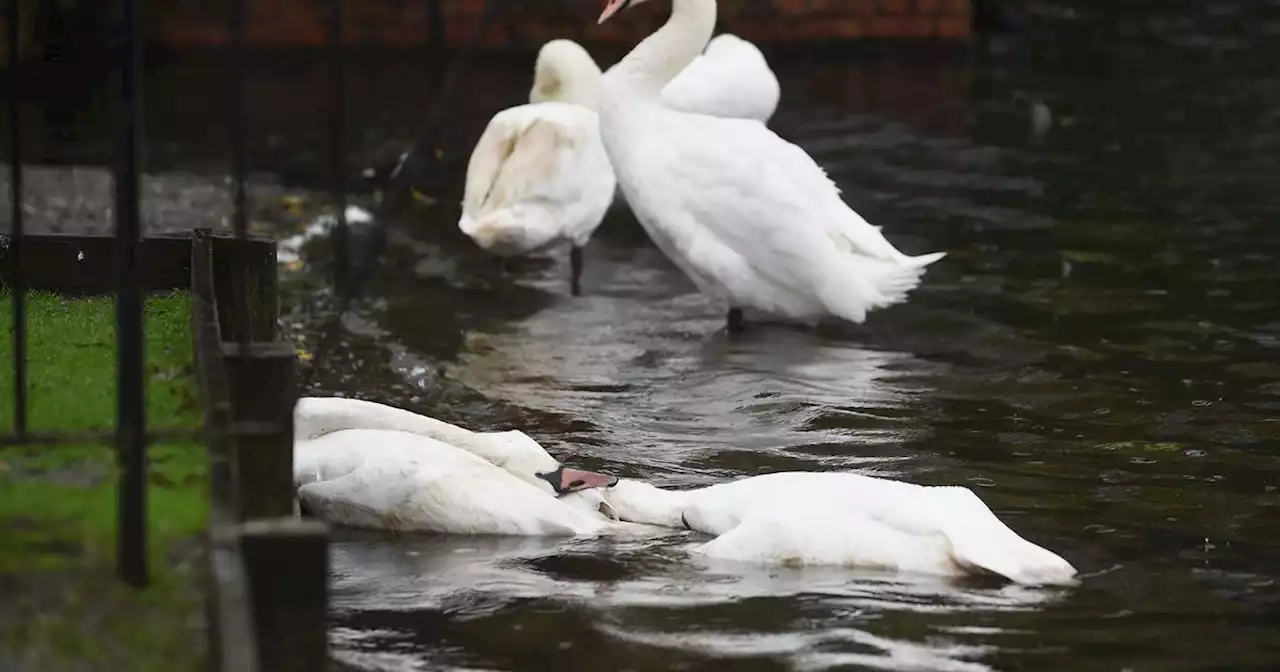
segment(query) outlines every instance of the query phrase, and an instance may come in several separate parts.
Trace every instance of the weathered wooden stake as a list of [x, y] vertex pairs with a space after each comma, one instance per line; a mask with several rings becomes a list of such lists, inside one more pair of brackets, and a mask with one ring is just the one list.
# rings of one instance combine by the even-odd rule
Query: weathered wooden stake
[[259, 666], [261, 670], [273, 672], [323, 672], [328, 669], [327, 613], [328, 595], [328, 536], [326, 526], [320, 522], [289, 517], [248, 522], [241, 526], [240, 547], [248, 576], [255, 624]]
[[235, 454], [234, 464], [238, 470], [239, 520], [292, 515], [293, 509], [293, 410], [298, 394], [296, 349], [289, 342], [222, 344], [232, 406], [232, 430], [236, 435], [231, 447]]

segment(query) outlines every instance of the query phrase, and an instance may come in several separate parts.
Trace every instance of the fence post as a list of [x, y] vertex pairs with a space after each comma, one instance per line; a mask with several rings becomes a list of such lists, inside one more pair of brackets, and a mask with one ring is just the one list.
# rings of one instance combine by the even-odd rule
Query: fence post
[[261, 670], [275, 672], [322, 672], [328, 668], [327, 612], [328, 594], [328, 542], [326, 526], [320, 522], [289, 517], [251, 521], [242, 525], [240, 544], [246, 567], [256, 629], [259, 666]]
[[147, 551], [147, 450], [144, 366], [143, 301], [138, 263], [141, 220], [139, 188], [142, 170], [141, 42], [139, 38], [139, 18], [136, 0], [123, 0], [120, 4], [120, 82], [118, 108], [118, 161], [115, 172], [115, 199], [117, 355], [117, 451], [122, 468], [118, 497], [118, 560], [120, 577], [131, 586], [144, 587], [148, 584]]
[[211, 242], [213, 249], [213, 272], [215, 289], [218, 299], [218, 313], [221, 329], [221, 336], [224, 341], [274, 341], [276, 337], [278, 313], [277, 280], [277, 254], [274, 242], [266, 239], [213, 237]]
[[293, 510], [293, 411], [298, 394], [296, 349], [289, 342], [264, 343], [223, 343], [223, 350], [232, 406], [232, 425], [236, 437], [232, 449], [237, 452], [234, 462], [238, 468], [239, 520], [291, 515]]

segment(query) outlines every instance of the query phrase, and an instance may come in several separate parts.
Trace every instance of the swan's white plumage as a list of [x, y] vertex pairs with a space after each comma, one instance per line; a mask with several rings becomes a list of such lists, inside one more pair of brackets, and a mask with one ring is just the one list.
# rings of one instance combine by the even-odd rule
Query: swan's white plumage
[[[483, 249], [504, 256], [533, 254], [565, 242], [582, 248], [601, 223], [616, 193], [616, 179], [599, 136], [598, 109], [601, 71], [587, 51], [571, 40], [560, 39], [547, 42], [538, 53], [528, 103], [501, 111], [492, 118], [470, 156], [459, 228]], [[742, 117], [767, 121], [778, 103], [779, 84], [758, 49], [747, 41], [724, 34], [711, 44], [704, 55], [664, 93], [664, 100], [673, 107], [703, 114]]]
[[[335, 524], [360, 528], [465, 534], [566, 535], [637, 532], [645, 527], [604, 518], [599, 509], [602, 497], [594, 487], [556, 497], [552, 485], [537, 475], [557, 472], [563, 466], [527, 435], [520, 431], [476, 432], [403, 409], [364, 400], [340, 398], [306, 397], [299, 399], [294, 408], [294, 478], [298, 501], [316, 516]], [[564, 470], [567, 478], [577, 478], [590, 472]]]
[[503, 256], [534, 254], [563, 243], [582, 248], [601, 222], [616, 193], [616, 180], [600, 141], [597, 112], [601, 71], [584, 48], [568, 40], [555, 40], [543, 46], [536, 61], [534, 83], [529, 94], [530, 103], [499, 111], [489, 122], [469, 159], [459, 229], [485, 250]]
[[460, 229], [484, 249], [500, 255], [516, 255], [537, 252], [562, 242], [583, 247], [602, 220], [616, 189], [615, 178], [600, 140], [597, 113], [583, 106], [558, 101], [527, 104], [503, 110], [493, 117], [471, 155], [467, 172]]
[[668, 491], [627, 479], [601, 492], [608, 505], [622, 520], [674, 527], [684, 526], [717, 537], [695, 551], [709, 558], [780, 565], [837, 565], [945, 575], [990, 572], [1022, 584], [1057, 584], [1074, 582], [1075, 569], [1063, 558], [1019, 536], [998, 519], [970, 489], [952, 486], [931, 487], [849, 473], [785, 472], [746, 478], [690, 491]]
[[726, 32], [713, 38], [702, 53], [662, 90], [661, 101], [664, 106], [687, 112], [721, 117], [751, 119], [767, 123], [776, 110], [780, 97], [780, 85], [762, 53], [755, 45]]
[[[295, 444], [345, 429], [378, 429], [404, 431], [427, 437], [462, 449], [478, 456], [490, 463], [516, 473], [527, 475], [531, 484], [551, 487], [544, 482], [533, 477], [534, 473], [553, 471], [560, 463], [530, 436], [518, 430], [495, 432], [476, 432], [433, 418], [395, 407], [370, 401], [337, 397], [302, 397], [296, 402], [293, 413]], [[362, 451], [353, 444], [350, 450], [357, 455]]]
[[295, 446], [297, 498], [315, 515], [332, 523], [356, 528], [459, 534], [563, 535], [597, 534], [612, 524], [598, 514], [563, 503], [535, 486], [469, 452], [431, 438], [402, 431], [375, 429], [350, 429], [333, 432]]
[[735, 307], [751, 308], [798, 321], [813, 322], [830, 315], [854, 322], [864, 322], [867, 311], [901, 302], [918, 284], [926, 266], [943, 256], [943, 252], [912, 257], [903, 254], [840, 198], [840, 191], [808, 154], [760, 123], [680, 112], [664, 106], [655, 92], [692, 60], [710, 35], [715, 19], [715, 0], [674, 0], [672, 19], [633, 50], [602, 79], [601, 135], [625, 198], [656, 245], [706, 293]]

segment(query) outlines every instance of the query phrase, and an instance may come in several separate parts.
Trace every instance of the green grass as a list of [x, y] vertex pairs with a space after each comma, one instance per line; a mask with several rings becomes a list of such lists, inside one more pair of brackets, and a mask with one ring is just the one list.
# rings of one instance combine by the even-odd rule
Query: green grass
[[[28, 349], [28, 423], [31, 431], [103, 430], [113, 428], [116, 411], [115, 324], [114, 303], [110, 297], [68, 300], [50, 293], [29, 294], [27, 306]], [[144, 303], [146, 369], [148, 373], [147, 406], [149, 424], [154, 427], [199, 427], [200, 415], [193, 378], [189, 373], [193, 364], [188, 299], [182, 292], [151, 297]], [[13, 406], [12, 337], [0, 339], [0, 433], [13, 430]], [[0, 298], [6, 335], [12, 333], [12, 308], [9, 296]]]
[[[114, 579], [118, 471], [112, 444], [107, 442], [83, 445], [6, 447], [0, 450], [0, 590], [6, 594], [0, 609], [0, 668], [8, 668], [6, 656], [37, 669], [57, 670], [75, 663], [90, 663], [89, 669], [171, 670], [192, 669], [204, 654], [200, 627], [199, 540], [208, 516], [207, 459], [204, 447], [194, 442], [159, 443], [150, 447], [148, 502], [149, 554], [153, 586], [144, 591], [131, 590]], [[28, 299], [28, 427], [33, 432], [103, 432], [112, 430], [116, 413], [114, 306], [112, 298], [69, 299], [49, 294], [31, 294]], [[201, 421], [194, 378], [188, 300], [184, 292], [149, 297], [145, 305], [147, 409], [149, 428], [197, 428]], [[8, 295], [0, 297], [0, 325], [0, 434], [13, 432], [12, 307]]]

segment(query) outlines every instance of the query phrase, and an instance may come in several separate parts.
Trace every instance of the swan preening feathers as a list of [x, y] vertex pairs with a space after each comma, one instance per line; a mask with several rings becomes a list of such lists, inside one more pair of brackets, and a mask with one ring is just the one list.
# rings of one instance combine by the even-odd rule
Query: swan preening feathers
[[[579, 295], [583, 248], [602, 221], [616, 193], [616, 179], [600, 138], [598, 119], [601, 71], [586, 49], [568, 39], [548, 41], [539, 52], [528, 103], [503, 110], [491, 119], [469, 159], [459, 228], [483, 249], [502, 256], [533, 254], [567, 242], [570, 246], [571, 292]], [[730, 35], [721, 35], [663, 94], [664, 105], [701, 114], [738, 116], [767, 122], [778, 102], [779, 86], [761, 53], [752, 44]]]
[[1076, 571], [1064, 559], [1020, 537], [1000, 521], [973, 492], [964, 487], [929, 487], [847, 473], [784, 472], [752, 477], [693, 490], [671, 492], [637, 481], [565, 467], [523, 432], [474, 432], [405, 410], [366, 401], [337, 398], [303, 398], [295, 409], [295, 482], [299, 503], [315, 516], [346, 526], [407, 532], [531, 535], [591, 535], [651, 532], [659, 528], [688, 529], [715, 537], [694, 551], [708, 558], [772, 565], [832, 565], [946, 575], [993, 573], [1019, 583], [1069, 583]]

